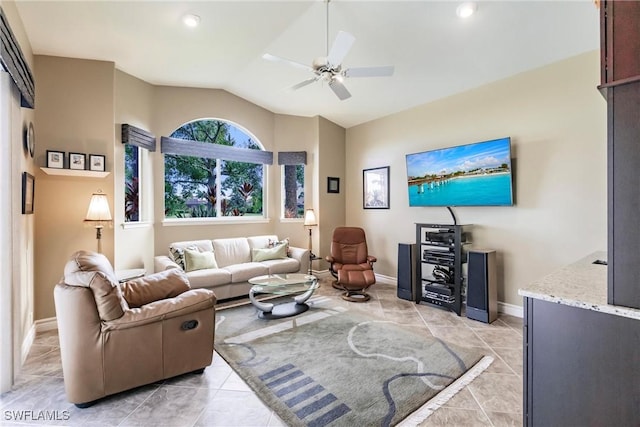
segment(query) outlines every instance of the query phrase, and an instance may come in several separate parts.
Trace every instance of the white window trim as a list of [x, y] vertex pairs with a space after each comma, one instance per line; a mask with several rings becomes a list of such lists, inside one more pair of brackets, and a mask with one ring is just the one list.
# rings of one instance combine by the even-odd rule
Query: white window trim
[[248, 216], [229, 217], [225, 216], [226, 217], [200, 218], [174, 218], [164, 219], [162, 222], [162, 226], [191, 226], [214, 225], [247, 224], [251, 223], [260, 224], [269, 223], [272, 221], [268, 218]]
[[123, 222], [120, 226], [124, 229], [145, 228], [149, 228], [153, 226], [152, 222], [146, 221], [132, 221], [128, 222]]

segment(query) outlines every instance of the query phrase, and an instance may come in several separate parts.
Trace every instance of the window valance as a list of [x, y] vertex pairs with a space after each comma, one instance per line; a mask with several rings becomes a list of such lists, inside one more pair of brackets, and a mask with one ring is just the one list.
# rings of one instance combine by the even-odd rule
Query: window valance
[[161, 152], [165, 154], [171, 154], [227, 160], [270, 165], [273, 164], [273, 152], [228, 146], [224, 145], [200, 142], [196, 141], [173, 138], [163, 136], [161, 139]]
[[148, 150], [152, 152], [156, 151], [156, 137], [150, 133], [140, 128], [127, 124], [122, 124], [122, 143], [140, 147]]
[[278, 152], [278, 165], [306, 165], [307, 155], [306, 151], [299, 151], [297, 152]]
[[0, 8], [0, 63], [5, 70], [9, 73], [19, 90], [21, 95], [21, 107], [34, 108], [35, 104], [35, 84], [33, 76], [7, 20], [1, 7]]

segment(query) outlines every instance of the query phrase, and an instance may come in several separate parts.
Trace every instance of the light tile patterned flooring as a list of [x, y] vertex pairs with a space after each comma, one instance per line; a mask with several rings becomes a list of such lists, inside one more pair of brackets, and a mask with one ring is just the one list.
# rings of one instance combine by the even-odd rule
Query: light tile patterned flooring
[[[65, 397], [57, 330], [38, 334], [17, 382], [12, 390], [0, 396], [0, 425], [145, 426], [283, 426], [282, 422], [250, 389], [218, 355], [214, 353], [214, 361], [202, 375], [189, 374], [105, 398], [88, 409], [79, 409], [67, 402]], [[397, 298], [395, 286], [379, 283], [370, 288], [371, 301], [359, 304], [346, 302], [339, 298], [329, 279], [323, 279], [314, 298], [330, 297], [338, 305], [349, 305], [349, 309], [369, 311], [412, 328], [461, 346], [482, 348], [495, 359], [490, 367], [425, 421], [421, 426], [522, 426], [522, 319], [503, 315], [490, 325], [460, 317], [450, 312], [424, 304], [417, 305]], [[59, 419], [49, 421], [38, 419], [47, 416]]]

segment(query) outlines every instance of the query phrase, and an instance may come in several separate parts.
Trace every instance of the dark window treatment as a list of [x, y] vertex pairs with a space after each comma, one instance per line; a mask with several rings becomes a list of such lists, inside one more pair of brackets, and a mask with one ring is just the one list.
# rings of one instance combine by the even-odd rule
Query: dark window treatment
[[148, 132], [140, 128], [127, 124], [122, 124], [122, 143], [131, 145], [143, 148], [148, 150], [152, 152], [156, 151], [156, 140], [155, 136]]
[[243, 148], [229, 146], [167, 137], [162, 136], [161, 139], [161, 152], [165, 154], [170, 154], [181, 155], [242, 162], [273, 165], [273, 152]]
[[307, 155], [306, 151], [300, 151], [298, 152], [278, 152], [278, 165], [306, 165]]

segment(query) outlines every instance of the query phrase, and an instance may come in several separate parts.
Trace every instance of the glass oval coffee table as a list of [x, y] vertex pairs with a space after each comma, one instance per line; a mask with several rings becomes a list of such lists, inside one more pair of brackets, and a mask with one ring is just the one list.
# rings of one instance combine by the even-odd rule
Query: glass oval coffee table
[[[291, 274], [282, 274], [264, 275], [249, 279], [248, 282], [253, 285], [250, 290], [249, 294], [249, 298], [252, 304], [260, 310], [259, 317], [267, 319], [275, 319], [293, 316], [300, 314], [308, 310], [309, 307], [306, 302], [318, 287], [318, 280], [315, 276], [306, 274], [293, 273]], [[293, 295], [292, 300], [276, 304], [255, 299], [256, 294], [267, 294], [285, 296]]]

